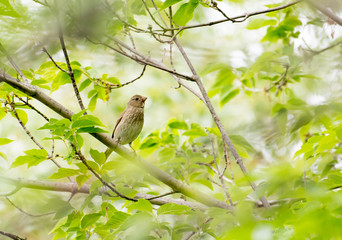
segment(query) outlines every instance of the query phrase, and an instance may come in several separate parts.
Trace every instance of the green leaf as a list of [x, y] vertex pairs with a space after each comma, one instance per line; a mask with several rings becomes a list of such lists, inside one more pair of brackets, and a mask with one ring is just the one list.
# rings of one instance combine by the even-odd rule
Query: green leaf
[[106, 160], [106, 158], [105, 153], [101, 152], [97, 151], [99, 150], [90, 149], [89, 154], [90, 152], [91, 157], [100, 165], [102, 165]]
[[66, 73], [62, 71], [59, 71], [55, 78], [53, 80], [51, 86], [51, 90], [52, 92], [58, 90], [59, 86], [64, 85], [68, 83], [72, 83], [71, 82], [70, 76]]
[[14, 17], [14, 18], [21, 17], [13, 8], [9, 2], [8, 0], [1, 0], [0, 3], [0, 15]]
[[83, 115], [85, 115], [83, 114], [87, 111], [86, 110], [87, 109], [82, 110], [79, 112], [73, 115], [72, 115], [71, 119], [72, 121], [76, 121], [78, 119]]
[[201, 128], [197, 129], [194, 129], [188, 130], [183, 133], [184, 136], [189, 136], [194, 137], [207, 136], [206, 132], [202, 129]]
[[97, 102], [97, 94], [95, 94], [91, 99], [88, 106], [89, 111], [93, 112], [95, 110]]
[[140, 145], [140, 149], [145, 149], [154, 147], [158, 145], [159, 144], [159, 140], [155, 138], [148, 138]]
[[303, 113], [298, 116], [300, 117], [297, 117], [297, 119], [293, 125], [291, 129], [291, 132], [293, 132], [304, 126], [309, 123], [310, 123], [311, 119], [312, 121], [313, 116], [308, 112], [303, 112]]
[[0, 152], [0, 157], [1, 157], [6, 160], [8, 160], [8, 159], [6, 155], [7, 154], [5, 154], [2, 152]]
[[11, 168], [13, 168], [27, 163], [28, 165], [28, 167], [35, 166], [42, 162], [43, 161], [47, 159], [48, 154], [45, 149], [33, 149], [25, 151], [26, 155], [17, 157], [17, 159], [12, 163]]
[[116, 229], [120, 227], [130, 215], [126, 213], [118, 211], [116, 211], [108, 221], [107, 220], [106, 227], [114, 229]]
[[316, 151], [318, 153], [320, 153], [327, 150], [331, 150], [334, 146], [335, 147], [338, 142], [339, 142], [335, 134], [331, 134], [327, 136], [323, 136], [321, 140], [319, 141], [318, 148]]
[[132, 203], [131, 205], [127, 207], [129, 210], [130, 211], [134, 210], [143, 211], [151, 212], [152, 214], [152, 204], [147, 200], [141, 198], [136, 202]]
[[102, 122], [96, 117], [92, 115], [84, 115], [72, 123], [71, 127], [75, 129], [76, 128], [89, 127], [100, 126], [104, 126]]
[[100, 128], [94, 127], [83, 127], [76, 130], [78, 131], [75, 132], [80, 133], [85, 133], [83, 132], [92, 133], [107, 133], [109, 132]]
[[286, 127], [288, 115], [288, 112], [286, 108], [283, 108], [279, 110], [277, 116], [276, 114], [276, 119], [278, 127], [283, 134], [287, 133], [286, 132]]
[[179, 129], [186, 130], [188, 129], [188, 125], [183, 121], [174, 120], [170, 120], [168, 124], [169, 127], [175, 129]]
[[102, 215], [99, 213], [95, 213], [91, 214], [88, 214], [83, 217], [81, 221], [81, 226], [83, 229], [88, 227], [92, 225], [98, 221], [98, 220]]
[[201, 184], [207, 187], [211, 190], [213, 191], [213, 186], [211, 182], [207, 180], [203, 179], [196, 179], [193, 181]]
[[179, 215], [188, 214], [191, 210], [191, 208], [187, 206], [175, 204], [176, 203], [168, 203], [159, 207], [157, 211], [158, 215], [166, 214], [170, 214]]
[[65, 168], [59, 168], [57, 172], [53, 173], [49, 178], [52, 179], [58, 179], [68, 177], [79, 174], [79, 171], [75, 169]]
[[124, 186], [120, 184], [120, 185], [117, 186], [117, 191], [122, 194], [128, 197], [133, 198], [134, 198], [137, 192], [137, 191], [131, 188]]
[[105, 80], [111, 83], [121, 85], [121, 84], [118, 78], [114, 77], [110, 77]]
[[195, 10], [199, 3], [197, 0], [190, 0], [189, 2], [182, 5], [180, 7], [175, 14], [173, 18], [173, 20], [177, 23], [182, 26], [185, 26], [193, 17], [194, 10]]
[[221, 98], [220, 105], [222, 107], [237, 95], [238, 95], [240, 91], [239, 89], [235, 89], [231, 91], [222, 99]]
[[225, 86], [232, 86], [232, 84], [236, 76], [232, 70], [231, 68], [226, 66], [227, 67], [225, 67], [219, 71], [216, 77], [216, 80], [214, 85], [213, 88]]
[[14, 141], [15, 140], [13, 140], [6, 138], [0, 138], [0, 145], [5, 145]]
[[86, 79], [80, 84], [79, 91], [80, 93], [82, 91], [92, 83], [92, 81], [88, 78]]
[[277, 21], [273, 19], [267, 19], [255, 18], [251, 20], [250, 20], [246, 28], [250, 30], [258, 29], [262, 27], [272, 25], [276, 25], [277, 23]]
[[[28, 117], [27, 113], [23, 110], [19, 109], [16, 109], [17, 114], [19, 118], [25, 126], [28, 121]], [[16, 117], [12, 111], [11, 113], [14, 118], [16, 118]]]
[[255, 152], [255, 149], [250, 144], [243, 136], [239, 135], [229, 135], [229, 137], [234, 145], [237, 145], [242, 147], [248, 151], [252, 153], [253, 152]]
[[0, 120], [6, 116], [6, 112], [4, 108], [0, 108]]
[[166, 0], [163, 4], [161, 8], [159, 9], [161, 10], [165, 9], [183, 0]]

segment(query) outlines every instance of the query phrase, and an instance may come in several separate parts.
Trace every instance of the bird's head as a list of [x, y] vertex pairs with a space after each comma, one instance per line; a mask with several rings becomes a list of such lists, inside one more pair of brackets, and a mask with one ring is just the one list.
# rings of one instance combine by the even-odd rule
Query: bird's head
[[128, 103], [128, 106], [139, 108], [144, 108], [145, 102], [147, 98], [148, 97], [146, 97], [139, 95], [135, 95], [133, 96], [132, 96]]

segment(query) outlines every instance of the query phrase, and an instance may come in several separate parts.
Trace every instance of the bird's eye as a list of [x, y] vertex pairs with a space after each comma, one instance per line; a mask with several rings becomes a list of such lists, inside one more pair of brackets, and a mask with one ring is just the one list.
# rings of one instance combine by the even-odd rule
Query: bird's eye
[[138, 98], [135, 98], [136, 101], [138, 101]]

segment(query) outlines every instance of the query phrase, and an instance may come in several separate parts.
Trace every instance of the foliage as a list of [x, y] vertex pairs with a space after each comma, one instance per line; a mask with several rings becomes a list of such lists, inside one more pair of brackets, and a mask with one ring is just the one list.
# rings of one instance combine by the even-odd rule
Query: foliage
[[[342, 110], [339, 65], [341, 40], [334, 28], [331, 33], [322, 32], [323, 26], [337, 27], [315, 8], [299, 3], [271, 10], [286, 3], [266, 6], [269, 11], [235, 17], [226, 14], [231, 8], [246, 9], [253, 1], [235, 1], [223, 2], [192, 0], [147, 1], [143, 0], [85, 1], [34, 1], [30, 3], [0, 0], [1, 37], [0, 116], [0, 174], [2, 193], [0, 212], [8, 220], [0, 219], [0, 230], [33, 239], [340, 239], [342, 235], [341, 224], [341, 176]], [[145, 129], [137, 140], [133, 142], [134, 154], [120, 147], [107, 159], [104, 148], [105, 138], [131, 95], [138, 92], [149, 96], [145, 111]], [[20, 84], [46, 93], [46, 97], [36, 93], [30, 94], [9, 81], [11, 75]], [[39, 220], [25, 212], [53, 212], [53, 216], [40, 216]], [[262, 2], [254, 3], [254, 12], [263, 7]], [[234, 148], [223, 138], [225, 129]], [[223, 131], [218, 125], [215, 110], [224, 126]], [[235, 62], [232, 52], [238, 50], [240, 58]], [[232, 33], [225, 30], [232, 25], [239, 28]], [[190, 96], [194, 92], [200, 95], [201, 101]], [[262, 197], [266, 197], [271, 207], [266, 206]], [[184, 61], [190, 68], [191, 74], [185, 70]], [[66, 109], [71, 109], [69, 118], [65, 116]], [[145, 66], [139, 77], [140, 64]], [[307, 43], [301, 39], [314, 39]], [[203, 91], [198, 79], [204, 83]], [[211, 20], [211, 15], [220, 20]], [[43, 52], [33, 47], [44, 48]]]

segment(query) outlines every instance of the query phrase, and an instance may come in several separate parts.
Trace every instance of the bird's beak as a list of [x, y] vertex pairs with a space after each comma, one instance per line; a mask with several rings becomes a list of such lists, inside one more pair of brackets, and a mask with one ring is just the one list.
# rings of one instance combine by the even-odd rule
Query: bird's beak
[[142, 101], [145, 102], [147, 99], [147, 97], [142, 97]]

